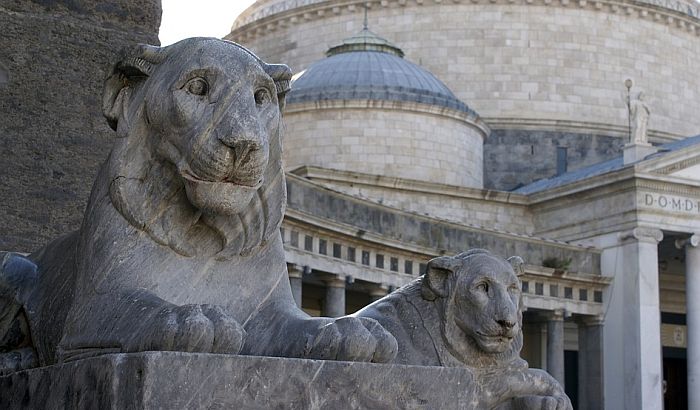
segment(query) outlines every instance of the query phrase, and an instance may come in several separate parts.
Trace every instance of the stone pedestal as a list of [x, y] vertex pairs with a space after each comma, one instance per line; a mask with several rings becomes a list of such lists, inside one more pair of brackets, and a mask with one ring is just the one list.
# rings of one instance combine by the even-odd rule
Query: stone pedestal
[[648, 143], [629, 143], [624, 146], [623, 151], [623, 162], [625, 165], [633, 163], [642, 160], [649, 155], [655, 153], [659, 150]]
[[323, 315], [329, 317], [339, 317], [345, 315], [345, 281], [338, 278], [334, 278], [326, 281], [326, 286], [325, 303]]
[[168, 352], [148, 352], [133, 354], [115, 354], [21, 372], [0, 378], [0, 408], [8, 410], [23, 409], [264, 409], [280, 408], [289, 409], [476, 409], [478, 388], [470, 371], [454, 368], [389, 365], [247, 356], [238, 356]]
[[289, 279], [293, 297], [296, 304], [300, 309], [302, 305], [302, 297], [303, 267], [293, 264], [287, 264]]
[[582, 410], [593, 410], [605, 408], [603, 398], [604, 398], [603, 367], [603, 323], [602, 318], [591, 317], [579, 321], [578, 326], [578, 345], [579, 349], [578, 364], [579, 369], [578, 374], [578, 383], [579, 387], [578, 392], [578, 408]]
[[564, 364], [564, 316], [562, 311], [554, 311], [549, 316], [547, 322], [547, 371], [564, 386], [565, 377]]
[[685, 247], [686, 302], [687, 349], [687, 375], [688, 409], [700, 409], [700, 298], [697, 296], [700, 295], [700, 235], [694, 235], [689, 238], [675, 243], [680, 248]]

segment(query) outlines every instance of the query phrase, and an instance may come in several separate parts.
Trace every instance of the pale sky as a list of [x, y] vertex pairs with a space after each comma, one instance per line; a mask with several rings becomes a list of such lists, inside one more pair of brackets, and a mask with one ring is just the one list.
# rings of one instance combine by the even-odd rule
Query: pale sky
[[199, 0], [195, 1], [181, 0], [162, 0], [162, 19], [159, 36], [162, 46], [168, 45], [185, 38], [202, 36], [221, 38], [228, 34], [235, 18], [250, 5], [255, 1], [253, 0]]

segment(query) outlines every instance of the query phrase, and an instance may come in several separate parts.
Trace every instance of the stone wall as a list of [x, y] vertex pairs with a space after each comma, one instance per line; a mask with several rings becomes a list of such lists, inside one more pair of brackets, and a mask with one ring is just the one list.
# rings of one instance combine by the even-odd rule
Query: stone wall
[[[392, 177], [412, 179], [444, 184], [481, 188], [483, 181], [482, 155], [484, 132], [462, 120], [446, 116], [397, 108], [393, 109], [381, 108], [382, 102], [367, 101], [364, 108], [345, 108], [341, 106], [325, 109], [313, 106], [299, 107], [295, 104], [289, 104], [285, 116], [286, 130], [283, 138], [285, 167], [289, 169], [307, 165]], [[393, 102], [397, 105], [408, 106], [413, 104]]]
[[[630, 76], [636, 81], [636, 89], [644, 89], [651, 102], [650, 134], [658, 140], [698, 134], [700, 128], [700, 76], [696, 75], [700, 62], [700, 22], [690, 8], [661, 4], [657, 6], [629, 0], [583, 1], [555, 0], [503, 0], [485, 1], [388, 0], [370, 3], [369, 28], [406, 51], [406, 58], [431, 71], [459, 97], [477, 111], [492, 128], [521, 128], [525, 124], [547, 130], [564, 127], [581, 132], [625, 137], [627, 128], [627, 115], [624, 80]], [[363, 1], [289, 1], [262, 2], [245, 14], [236, 28], [229, 37], [250, 47], [267, 61], [288, 63], [297, 72], [322, 58], [326, 49], [362, 29]]]
[[551, 178], [557, 174], [557, 156], [558, 147], [566, 148], [567, 170], [572, 171], [590, 165], [611, 159], [622, 154], [623, 140], [615, 137], [567, 132], [501, 129], [493, 130], [484, 143], [484, 188], [508, 191], [543, 178]]
[[335, 190], [354, 196], [403, 210], [468, 225], [485, 227], [503, 231], [532, 234], [534, 230], [533, 216], [528, 206], [527, 196], [504, 192], [460, 187], [402, 179], [379, 177], [366, 174], [338, 172], [329, 170], [304, 167], [294, 171], [294, 173]]
[[102, 80], [123, 46], [141, 42], [156, 44], [161, 12], [159, 0], [140, 1], [128, 0], [97, 1], [87, 0], [43, 0], [39, 1], [4, 1], [0, 7], [0, 109], [2, 116], [0, 127], [2, 165], [0, 169], [0, 250], [33, 251], [52, 238], [78, 228], [97, 168], [111, 148], [113, 133], [101, 113]]

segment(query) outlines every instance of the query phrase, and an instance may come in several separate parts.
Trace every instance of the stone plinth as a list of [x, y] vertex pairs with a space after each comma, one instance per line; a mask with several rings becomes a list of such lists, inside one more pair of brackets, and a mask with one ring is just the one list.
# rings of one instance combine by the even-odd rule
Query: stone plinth
[[89, 409], [223, 409], [230, 408], [263, 409], [283, 408], [288, 409], [398, 409], [436, 408], [445, 409], [476, 409], [474, 376], [468, 370], [453, 368], [388, 365], [247, 356], [238, 356], [168, 352], [147, 352], [135, 354], [115, 354], [21, 372], [0, 378], [0, 408], [7, 409]]

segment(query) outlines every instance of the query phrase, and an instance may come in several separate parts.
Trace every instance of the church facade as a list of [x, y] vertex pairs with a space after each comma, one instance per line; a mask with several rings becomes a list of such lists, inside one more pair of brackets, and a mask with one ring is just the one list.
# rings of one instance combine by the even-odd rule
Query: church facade
[[527, 263], [523, 278], [525, 357], [533, 367], [545, 368], [563, 383], [578, 409], [696, 408], [700, 403], [700, 302], [689, 296], [700, 292], [700, 135], [700, 79], [692, 68], [700, 66], [700, 21], [695, 3], [643, 1], [418, 1], [260, 0], [238, 17], [228, 38], [244, 44], [266, 61], [287, 63], [296, 71], [285, 113], [285, 163], [288, 174], [288, 205], [282, 232], [286, 248], [289, 273], [296, 300], [308, 313], [336, 316], [352, 312], [418, 277], [430, 258], [481, 246], [505, 257], [520, 255]]

